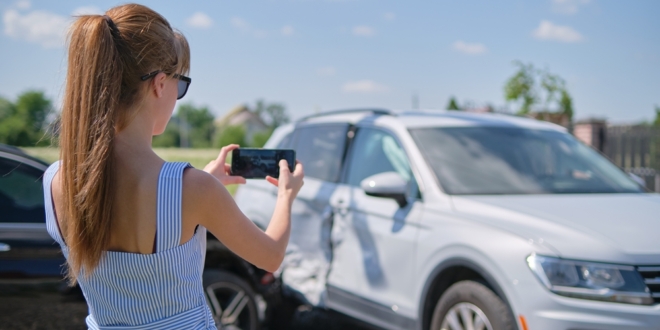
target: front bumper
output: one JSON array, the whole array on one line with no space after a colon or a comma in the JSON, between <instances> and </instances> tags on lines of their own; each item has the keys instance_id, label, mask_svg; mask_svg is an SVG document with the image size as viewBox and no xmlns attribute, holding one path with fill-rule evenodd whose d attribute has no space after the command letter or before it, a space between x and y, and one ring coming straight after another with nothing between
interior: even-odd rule
<instances>
[{"instance_id":1,"label":"front bumper","mask_svg":"<svg viewBox=\"0 0 660 330\"><path fill-rule=\"evenodd\" d=\"M611 330L660 330L660 304L647 306L597 301L559 296L547 290L539 282L534 283L530 281L527 285L519 285L517 290L522 303L517 314L527 319L528 330L582 330L586 329Z\"/></svg>"}]
</instances>

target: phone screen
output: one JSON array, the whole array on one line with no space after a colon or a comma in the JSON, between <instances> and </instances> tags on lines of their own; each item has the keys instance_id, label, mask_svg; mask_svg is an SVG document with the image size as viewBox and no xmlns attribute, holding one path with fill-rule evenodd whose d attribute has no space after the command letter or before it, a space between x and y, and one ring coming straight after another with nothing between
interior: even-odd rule
<instances>
[{"instance_id":1,"label":"phone screen","mask_svg":"<svg viewBox=\"0 0 660 330\"><path fill-rule=\"evenodd\" d=\"M290 171L293 172L295 164L295 151L291 149L267 149L245 148L233 149L232 155L231 168L231 174L237 176L241 176L247 179L264 179L267 175L278 179L279 175L279 160L284 159L288 162Z\"/></svg>"}]
</instances>

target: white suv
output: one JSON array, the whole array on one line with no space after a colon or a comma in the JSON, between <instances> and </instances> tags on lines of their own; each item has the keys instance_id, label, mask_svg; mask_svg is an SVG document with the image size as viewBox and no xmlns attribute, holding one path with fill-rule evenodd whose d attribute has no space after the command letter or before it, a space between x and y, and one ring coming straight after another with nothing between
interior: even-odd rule
<instances>
[{"instance_id":1,"label":"white suv","mask_svg":"<svg viewBox=\"0 0 660 330\"><path fill-rule=\"evenodd\" d=\"M305 167L306 181L293 206L291 238L285 262L278 273L284 283L297 292L306 303L334 310L383 329L534 329L660 329L660 195L647 192L601 155L572 138L563 128L548 123L506 115L434 111L345 110L311 116L277 129L265 147L270 148L293 148ZM252 180L237 191L236 200L243 212L265 229L276 200L275 188L263 181Z\"/></svg>"}]
</instances>

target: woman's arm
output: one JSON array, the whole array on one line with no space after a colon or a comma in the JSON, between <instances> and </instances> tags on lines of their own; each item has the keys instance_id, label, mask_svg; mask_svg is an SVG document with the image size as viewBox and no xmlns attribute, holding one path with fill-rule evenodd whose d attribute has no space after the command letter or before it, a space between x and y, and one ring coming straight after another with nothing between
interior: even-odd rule
<instances>
[{"instance_id":1,"label":"woman's arm","mask_svg":"<svg viewBox=\"0 0 660 330\"><path fill-rule=\"evenodd\" d=\"M246 179L228 176L228 166L225 162L226 155L238 146L233 145L223 148L218 158L205 167L204 171L194 170L187 170L184 175L184 194L188 194L186 200L190 201L191 213L198 222L206 228L234 253L260 268L273 272L279 267L283 259L290 234L290 220L292 203L303 183L304 174L302 164L297 163L293 173L291 173L285 160L280 161L280 173L279 180L270 177L266 179L278 187L278 195L276 205L269 225L265 233L242 213L222 183L242 183Z\"/></svg>"}]
</instances>

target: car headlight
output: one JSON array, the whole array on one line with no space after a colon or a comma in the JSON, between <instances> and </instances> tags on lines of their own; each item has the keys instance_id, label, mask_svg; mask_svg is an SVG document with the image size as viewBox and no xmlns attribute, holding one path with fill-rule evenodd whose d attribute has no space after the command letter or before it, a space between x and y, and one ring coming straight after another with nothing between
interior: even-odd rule
<instances>
[{"instance_id":1,"label":"car headlight","mask_svg":"<svg viewBox=\"0 0 660 330\"><path fill-rule=\"evenodd\" d=\"M531 254L527 259L528 266L545 286L551 291L560 295L578 298L625 303L644 305L650 305L654 303L652 296L641 275L631 266L606 264L562 259Z\"/></svg>"}]
</instances>

